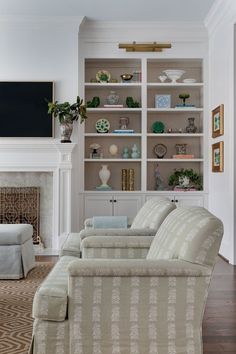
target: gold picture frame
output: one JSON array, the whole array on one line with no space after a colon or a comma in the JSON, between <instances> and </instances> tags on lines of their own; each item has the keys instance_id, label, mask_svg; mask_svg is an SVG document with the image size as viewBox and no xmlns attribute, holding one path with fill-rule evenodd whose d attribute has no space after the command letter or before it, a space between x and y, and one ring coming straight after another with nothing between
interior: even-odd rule
<instances>
[{"instance_id":1,"label":"gold picture frame","mask_svg":"<svg viewBox=\"0 0 236 354\"><path fill-rule=\"evenodd\" d=\"M212 138L214 138L220 136L224 134L224 105L222 104L212 110Z\"/></svg>"},{"instance_id":2,"label":"gold picture frame","mask_svg":"<svg viewBox=\"0 0 236 354\"><path fill-rule=\"evenodd\" d=\"M219 142L214 144L212 144L212 172L223 172L224 170L224 142L222 141Z\"/></svg>"}]
</instances>

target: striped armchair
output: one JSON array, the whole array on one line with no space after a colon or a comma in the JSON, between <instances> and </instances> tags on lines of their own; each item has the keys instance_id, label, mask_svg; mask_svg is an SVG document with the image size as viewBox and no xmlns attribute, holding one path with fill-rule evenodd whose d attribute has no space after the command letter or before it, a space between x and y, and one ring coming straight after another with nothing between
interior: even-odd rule
<instances>
[{"instance_id":1,"label":"striped armchair","mask_svg":"<svg viewBox=\"0 0 236 354\"><path fill-rule=\"evenodd\" d=\"M68 274L64 283L64 288L54 289L50 278L51 289L47 292L44 284L44 291L36 296L34 303L34 313L35 321L31 354L49 354L53 353L70 354L202 354L202 320L211 276L220 245L223 232L223 226L220 220L203 208L199 207L187 208L178 208L170 213L160 227L152 243L146 259L135 260L101 259L81 259L67 260L71 257L62 257L59 262L58 276L63 277L60 262L68 263ZM49 311L50 300L55 294L53 312ZM59 300L61 295L61 305Z\"/></svg>"},{"instance_id":2,"label":"striped armchair","mask_svg":"<svg viewBox=\"0 0 236 354\"><path fill-rule=\"evenodd\" d=\"M141 258L139 257L145 258L149 249L154 236L167 215L177 207L168 198L153 198L146 201L135 217L130 228L126 229L109 228L103 229L95 229L91 228L82 230L79 234L70 234L67 239L61 251L61 256L70 255L78 256L78 251L84 258ZM139 247L135 247L137 243Z\"/></svg>"}]
</instances>

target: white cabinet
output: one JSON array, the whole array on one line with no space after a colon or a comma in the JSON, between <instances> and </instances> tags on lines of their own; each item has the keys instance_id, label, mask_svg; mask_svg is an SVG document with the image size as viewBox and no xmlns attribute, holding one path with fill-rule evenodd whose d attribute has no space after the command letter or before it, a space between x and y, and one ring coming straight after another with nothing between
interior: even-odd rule
<instances>
[{"instance_id":1,"label":"white cabinet","mask_svg":"<svg viewBox=\"0 0 236 354\"><path fill-rule=\"evenodd\" d=\"M84 200L84 219L89 218L95 216L128 216L129 221L131 221L137 213L141 207L142 203L142 197L139 195L134 196L129 195L107 194L91 194L89 195L85 195Z\"/></svg>"},{"instance_id":2,"label":"white cabinet","mask_svg":"<svg viewBox=\"0 0 236 354\"><path fill-rule=\"evenodd\" d=\"M190 206L199 206L206 207L206 204L204 200L204 196L202 195L186 195L187 192L184 193L186 194L168 194L154 195L156 194L148 195L146 196L146 200L153 198L167 198L177 205L177 207L181 206L185 207Z\"/></svg>"}]
</instances>

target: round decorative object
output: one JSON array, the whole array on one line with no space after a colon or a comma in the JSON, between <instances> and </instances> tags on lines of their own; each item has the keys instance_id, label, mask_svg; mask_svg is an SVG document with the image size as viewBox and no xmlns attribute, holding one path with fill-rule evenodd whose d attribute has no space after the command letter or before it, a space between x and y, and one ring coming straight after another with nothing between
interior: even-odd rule
<instances>
[{"instance_id":1,"label":"round decorative object","mask_svg":"<svg viewBox=\"0 0 236 354\"><path fill-rule=\"evenodd\" d=\"M96 123L96 129L98 133L106 133L108 132L110 128L110 124L108 120L103 118L99 119Z\"/></svg>"},{"instance_id":2,"label":"round decorative object","mask_svg":"<svg viewBox=\"0 0 236 354\"><path fill-rule=\"evenodd\" d=\"M107 71L105 70L101 70L97 72L96 76L96 80L99 82L109 82L111 78L111 74Z\"/></svg>"},{"instance_id":3,"label":"round decorative object","mask_svg":"<svg viewBox=\"0 0 236 354\"><path fill-rule=\"evenodd\" d=\"M113 156L117 155L118 151L118 146L114 144L113 144L109 146L109 153Z\"/></svg>"},{"instance_id":4,"label":"round decorative object","mask_svg":"<svg viewBox=\"0 0 236 354\"><path fill-rule=\"evenodd\" d=\"M153 149L154 154L158 157L156 158L162 158L166 155L167 151L167 147L163 144L156 144Z\"/></svg>"},{"instance_id":5,"label":"round decorative object","mask_svg":"<svg viewBox=\"0 0 236 354\"><path fill-rule=\"evenodd\" d=\"M155 133L164 133L165 127L164 123L160 121L157 121L153 123L152 128L152 132Z\"/></svg>"}]
</instances>

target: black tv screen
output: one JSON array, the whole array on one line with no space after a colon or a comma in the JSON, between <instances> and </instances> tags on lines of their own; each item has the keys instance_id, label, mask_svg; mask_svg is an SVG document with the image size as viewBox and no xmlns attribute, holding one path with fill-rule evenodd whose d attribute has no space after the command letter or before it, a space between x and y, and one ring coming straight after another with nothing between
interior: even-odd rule
<instances>
[{"instance_id":1,"label":"black tv screen","mask_svg":"<svg viewBox=\"0 0 236 354\"><path fill-rule=\"evenodd\" d=\"M53 117L47 113L48 108L47 101L53 101L53 82L0 82L0 137L53 137Z\"/></svg>"}]
</instances>

